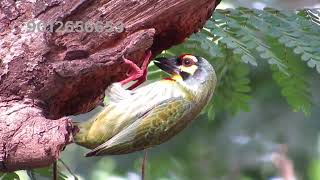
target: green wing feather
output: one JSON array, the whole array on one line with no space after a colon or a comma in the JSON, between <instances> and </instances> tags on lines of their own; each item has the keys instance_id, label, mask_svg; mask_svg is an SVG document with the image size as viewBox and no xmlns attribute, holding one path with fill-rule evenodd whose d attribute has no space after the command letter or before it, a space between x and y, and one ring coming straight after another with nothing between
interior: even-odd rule
<instances>
[{"instance_id":1,"label":"green wing feather","mask_svg":"<svg viewBox=\"0 0 320 180\"><path fill-rule=\"evenodd\" d=\"M186 114L192 109L192 103L186 100L181 97L177 98L173 98L163 101L141 117L128 127L103 144L102 144L85 155L88 156L96 156L110 154L122 154L144 149L152 146L157 145L167 140L181 130L179 127L180 121L183 121L189 118L185 118Z\"/></svg>"}]
</instances>

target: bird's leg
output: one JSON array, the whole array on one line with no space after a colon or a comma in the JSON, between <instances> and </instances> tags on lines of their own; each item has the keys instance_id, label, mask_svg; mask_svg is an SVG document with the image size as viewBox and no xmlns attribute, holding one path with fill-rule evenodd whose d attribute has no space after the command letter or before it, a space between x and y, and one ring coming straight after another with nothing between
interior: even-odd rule
<instances>
[{"instance_id":1,"label":"bird's leg","mask_svg":"<svg viewBox=\"0 0 320 180\"><path fill-rule=\"evenodd\" d=\"M130 66L131 67L131 71L133 71L133 73L129 74L126 75L130 76L128 78L121 81L120 80L121 85L124 85L132 81L139 79L141 76L142 78L143 73L141 69L134 63L132 61L127 59L123 57L124 61L124 63Z\"/></svg>"},{"instance_id":2,"label":"bird's leg","mask_svg":"<svg viewBox=\"0 0 320 180\"><path fill-rule=\"evenodd\" d=\"M141 173L141 180L144 180L145 178L145 174L147 159L147 151L149 150L145 149L144 152L144 156L141 169L142 170Z\"/></svg>"},{"instance_id":3,"label":"bird's leg","mask_svg":"<svg viewBox=\"0 0 320 180\"><path fill-rule=\"evenodd\" d=\"M147 76L148 70L147 72L148 64L149 64L151 59L150 59L152 54L151 51L148 51L146 56L145 57L141 68L140 68L134 63L130 60L127 59L123 57L124 61L124 63L129 65L132 69L133 73L129 75L130 76L126 79L119 82L123 85L135 80L137 80L137 82L136 82L127 89L131 90L135 88L141 84L145 81L147 80Z\"/></svg>"}]
</instances>

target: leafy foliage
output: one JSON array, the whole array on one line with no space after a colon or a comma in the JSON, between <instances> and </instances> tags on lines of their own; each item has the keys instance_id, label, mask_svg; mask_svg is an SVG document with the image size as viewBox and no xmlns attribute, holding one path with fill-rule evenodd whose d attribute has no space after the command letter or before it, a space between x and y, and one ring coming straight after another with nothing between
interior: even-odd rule
<instances>
[{"instance_id":1,"label":"leafy foliage","mask_svg":"<svg viewBox=\"0 0 320 180\"><path fill-rule=\"evenodd\" d=\"M33 180L40 179L52 179L53 176L52 169L51 167L46 167L44 168L39 168L30 170L26 170L26 173L29 178L29 179ZM20 177L18 173L14 172L6 173L1 173L0 171L0 179L3 180L16 180L25 179L21 177ZM58 167L58 173L57 171L58 179L60 180L64 180L68 179L68 176L64 174L65 173L61 171L62 169ZM75 180L77 180L77 177L73 176Z\"/></svg>"},{"instance_id":2,"label":"leafy foliage","mask_svg":"<svg viewBox=\"0 0 320 180\"><path fill-rule=\"evenodd\" d=\"M269 8L262 10L243 8L236 9L216 10L214 14L208 21L205 27L199 32L193 35L184 43L163 52L162 56L167 56L178 55L184 53L193 53L208 59L214 66L219 80L218 85L213 102L207 107L208 119L212 119L217 112L229 112L234 114L240 110L249 110L249 103L251 98L250 75L250 70L254 70L254 67L260 66L267 63L270 68L272 77L281 90L282 94L294 111L301 111L308 115L311 113L311 105L312 105L309 76L312 68L320 74L320 20L318 11L308 9L296 11L297 10L280 10ZM157 72L151 72L154 77Z\"/></svg>"},{"instance_id":3,"label":"leafy foliage","mask_svg":"<svg viewBox=\"0 0 320 180\"><path fill-rule=\"evenodd\" d=\"M268 8L261 10L242 8L236 9L216 10L214 14L208 21L206 25L200 32L193 35L184 43L163 52L160 56L173 56L188 53L196 54L205 58L210 61L216 70L218 82L214 98L205 110L210 120L214 119L215 115L221 112L227 112L234 114L241 110L246 111L250 111L251 92L253 88L250 84L250 75L266 64L270 69L270 78L272 77L290 106L296 111L301 111L308 115L311 111L310 75L313 70L320 73L320 11L307 9L298 11L292 10L279 10ZM51 168L42 168L28 171L28 175L32 180L38 177L50 179L52 176ZM149 70L149 79L154 79L165 76L163 72L151 64ZM0 179L7 180L16 179L20 179L18 174L14 172L12 173L0 173ZM317 174L313 177L318 177L319 162L315 161L314 165L311 167L310 174ZM67 175L62 174L59 169L59 179L67 179ZM165 168L162 172L166 172L169 168ZM160 160L156 160L158 165Z\"/></svg>"},{"instance_id":4,"label":"leafy foliage","mask_svg":"<svg viewBox=\"0 0 320 180\"><path fill-rule=\"evenodd\" d=\"M0 179L3 180L19 180L20 179L18 175L17 174L13 172L14 173L1 173L0 171Z\"/></svg>"},{"instance_id":5,"label":"leafy foliage","mask_svg":"<svg viewBox=\"0 0 320 180\"><path fill-rule=\"evenodd\" d=\"M35 177L46 177L50 179L53 177L52 168L48 167L46 168L41 168L35 169L28 171L28 176L29 176L31 180L36 180L37 178ZM59 170L58 171L58 179L60 180L64 180L68 178L68 177Z\"/></svg>"}]
</instances>

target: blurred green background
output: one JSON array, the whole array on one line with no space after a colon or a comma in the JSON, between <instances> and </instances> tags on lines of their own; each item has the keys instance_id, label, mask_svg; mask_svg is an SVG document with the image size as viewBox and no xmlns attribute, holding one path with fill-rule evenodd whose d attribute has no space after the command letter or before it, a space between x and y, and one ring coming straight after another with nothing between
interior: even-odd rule
<instances>
[{"instance_id":1,"label":"blurred green background","mask_svg":"<svg viewBox=\"0 0 320 180\"><path fill-rule=\"evenodd\" d=\"M218 114L214 120L209 121L206 115L201 116L188 128L168 142L149 150L146 179L151 180L218 180L226 179L259 180L280 178L279 169L275 167L273 161L275 153L279 150L280 145L283 144L288 147L288 156L293 162L296 175L301 179L320 180L320 143L319 139L320 121L320 95L320 77L313 71L312 89L314 106L310 117L305 117L302 112L293 112L286 102L270 75L270 70L266 67L253 68L253 73L251 73L253 98L250 103L251 112L241 112L233 116L226 114ZM62 155L62 159L80 179L107 180L140 180L140 175L143 152L139 152L127 155L86 158L82 155L89 150L75 145L69 145ZM224 0L217 8L229 8L241 6L260 9L267 6L283 9L289 9L309 7L315 8L320 6L320 0L266 0L262 1L242 0ZM100 110L98 108L88 114L75 117L73 119L82 120L86 119Z\"/></svg>"},{"instance_id":2,"label":"blurred green background","mask_svg":"<svg viewBox=\"0 0 320 180\"><path fill-rule=\"evenodd\" d=\"M273 7L281 9L292 9L311 8L319 8L320 6L320 1L318 0L305 0L301 1L297 0L256 0L258 1L250 0L222 0L223 2L217 7L221 9L227 7L237 7L241 6L245 7L262 9L264 7Z\"/></svg>"}]
</instances>

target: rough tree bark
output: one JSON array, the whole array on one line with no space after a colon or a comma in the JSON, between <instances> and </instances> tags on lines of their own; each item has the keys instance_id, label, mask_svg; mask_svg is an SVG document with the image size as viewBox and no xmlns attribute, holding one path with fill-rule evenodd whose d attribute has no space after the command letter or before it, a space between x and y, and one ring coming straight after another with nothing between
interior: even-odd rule
<instances>
[{"instance_id":1,"label":"rough tree bark","mask_svg":"<svg viewBox=\"0 0 320 180\"><path fill-rule=\"evenodd\" d=\"M73 127L70 119L65 116L83 113L90 111L102 101L106 87L111 83L124 79L129 68L122 64L123 55L140 65L145 52L150 49L154 55L171 46L180 43L194 32L198 31L210 16L220 0L82 0L0 0L0 171L9 171L48 166L58 158L60 153L68 143L72 142ZM102 33L94 32L90 33L32 32L27 32L25 22L34 21L52 22L57 21L111 21L116 22L121 21L126 25L123 33Z\"/></svg>"}]
</instances>

